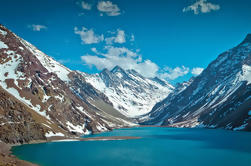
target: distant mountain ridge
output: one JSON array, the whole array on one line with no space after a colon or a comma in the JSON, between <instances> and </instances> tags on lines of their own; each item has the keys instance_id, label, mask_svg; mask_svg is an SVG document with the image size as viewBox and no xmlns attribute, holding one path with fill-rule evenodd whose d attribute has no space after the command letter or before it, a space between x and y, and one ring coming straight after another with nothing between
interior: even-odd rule
<instances>
[{"instance_id":1,"label":"distant mountain ridge","mask_svg":"<svg viewBox=\"0 0 251 166\"><path fill-rule=\"evenodd\" d=\"M150 113L140 119L143 124L158 124L176 127L197 127L220 128L235 130L251 130L251 34L248 34L241 44L219 55L217 59L212 62L208 66L201 74L190 81L184 86L180 86L180 90L177 89L164 100L156 105Z\"/></svg>"},{"instance_id":2,"label":"distant mountain ridge","mask_svg":"<svg viewBox=\"0 0 251 166\"><path fill-rule=\"evenodd\" d=\"M127 117L135 118L143 115L149 112L155 104L163 99L169 95L173 91L174 87L165 81L158 78L157 77L153 78L146 78L134 70L125 70L118 66L115 66L110 72L107 68L97 74L92 74L82 73L85 78L87 82L91 84L106 95L112 103L114 107Z\"/></svg>"}]
</instances>

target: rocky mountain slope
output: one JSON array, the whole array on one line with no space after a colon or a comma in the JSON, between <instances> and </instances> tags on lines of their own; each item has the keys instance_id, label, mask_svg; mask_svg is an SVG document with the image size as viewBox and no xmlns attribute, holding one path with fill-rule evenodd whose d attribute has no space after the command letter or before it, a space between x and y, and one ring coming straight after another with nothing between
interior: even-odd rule
<instances>
[{"instance_id":1,"label":"rocky mountain slope","mask_svg":"<svg viewBox=\"0 0 251 166\"><path fill-rule=\"evenodd\" d=\"M170 94L174 88L169 84L165 81L155 78L152 79L144 77L134 70L123 70L121 67L117 66L110 71L105 69L98 74L94 74L92 75L84 73L81 73L86 79L87 82L91 84L95 87L100 91L104 93L112 103L115 109L119 110L122 114L128 117L135 118L144 114L148 113L156 103L162 100Z\"/></svg>"},{"instance_id":2,"label":"rocky mountain slope","mask_svg":"<svg viewBox=\"0 0 251 166\"><path fill-rule=\"evenodd\" d=\"M189 82L186 86L180 87L181 91L177 89L164 100L156 105L148 115L140 119L145 124L158 124L176 127L198 127L221 128L236 130L251 130L251 34L249 34L242 43L234 48L227 51L218 56L218 58L211 63L209 65L201 74Z\"/></svg>"},{"instance_id":3,"label":"rocky mountain slope","mask_svg":"<svg viewBox=\"0 0 251 166\"><path fill-rule=\"evenodd\" d=\"M0 140L10 143L21 143L28 142L32 140L44 140L53 137L73 137L82 134L86 134L109 130L112 128L123 127L133 125L128 118L121 114L113 108L111 103L107 97L85 81L85 77L77 72L68 69L40 51L35 47L26 41L20 38L0 24L0 104Z\"/></svg>"}]
</instances>

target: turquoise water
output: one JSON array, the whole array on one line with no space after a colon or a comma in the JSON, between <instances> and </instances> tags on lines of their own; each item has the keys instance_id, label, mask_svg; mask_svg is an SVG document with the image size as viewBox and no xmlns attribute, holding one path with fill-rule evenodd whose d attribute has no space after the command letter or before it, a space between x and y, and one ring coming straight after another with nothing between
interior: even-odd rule
<instances>
[{"instance_id":1,"label":"turquoise water","mask_svg":"<svg viewBox=\"0 0 251 166\"><path fill-rule=\"evenodd\" d=\"M143 139L131 140L95 141L62 142L35 144L19 146L13 148L13 153L21 159L30 161L41 165L42 166L163 166L246 166L251 166L251 133L245 132L236 132L221 130L195 129L158 128L150 127L141 127L143 128L120 129L105 133L90 136L88 137L107 136L139 136Z\"/></svg>"}]
</instances>

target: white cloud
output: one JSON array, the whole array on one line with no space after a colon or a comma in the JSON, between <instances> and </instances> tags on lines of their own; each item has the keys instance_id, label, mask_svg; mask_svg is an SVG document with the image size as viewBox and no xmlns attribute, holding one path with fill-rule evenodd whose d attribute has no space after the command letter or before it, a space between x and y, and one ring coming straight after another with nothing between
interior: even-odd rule
<instances>
[{"instance_id":1,"label":"white cloud","mask_svg":"<svg viewBox=\"0 0 251 166\"><path fill-rule=\"evenodd\" d=\"M91 10L92 9L92 5L84 1L82 1L81 4L82 8L86 10Z\"/></svg>"},{"instance_id":2,"label":"white cloud","mask_svg":"<svg viewBox=\"0 0 251 166\"><path fill-rule=\"evenodd\" d=\"M97 9L101 12L105 13L109 16L117 16L121 14L120 11L119 7L115 4L114 4L110 1L99 1L97 5Z\"/></svg>"},{"instance_id":3,"label":"white cloud","mask_svg":"<svg viewBox=\"0 0 251 166\"><path fill-rule=\"evenodd\" d=\"M116 44L117 43L121 43L119 44L124 43L126 42L125 37L125 32L122 30L118 30L117 35L115 39Z\"/></svg>"},{"instance_id":4,"label":"white cloud","mask_svg":"<svg viewBox=\"0 0 251 166\"><path fill-rule=\"evenodd\" d=\"M117 31L112 31L114 32L109 31L104 34L99 35L95 33L93 29L87 29L86 27L82 27L82 28L80 31L76 26L74 29L74 33L78 35L80 35L81 39L83 44L92 44L101 42L105 41L107 43L105 44L111 45L115 43L117 43L122 44L126 42L126 35L124 30L117 29ZM134 40L134 37L133 34L131 38ZM108 36L110 37L107 37Z\"/></svg>"},{"instance_id":5,"label":"white cloud","mask_svg":"<svg viewBox=\"0 0 251 166\"><path fill-rule=\"evenodd\" d=\"M30 28L34 31L41 31L42 29L46 29L48 28L44 25L32 24L33 25L28 25L29 29Z\"/></svg>"},{"instance_id":6,"label":"white cloud","mask_svg":"<svg viewBox=\"0 0 251 166\"><path fill-rule=\"evenodd\" d=\"M189 6L184 8L183 11L184 12L193 11L195 15L196 14L199 14L200 12L203 13L208 13L212 11L215 11L220 9L220 6L217 4L213 4L209 2L206 1L208 0L199 0L197 1L193 4Z\"/></svg>"},{"instance_id":7,"label":"white cloud","mask_svg":"<svg viewBox=\"0 0 251 166\"><path fill-rule=\"evenodd\" d=\"M193 68L191 72L192 74L196 76L201 74L201 73L204 69L205 68L195 67L197 68Z\"/></svg>"},{"instance_id":8,"label":"white cloud","mask_svg":"<svg viewBox=\"0 0 251 166\"><path fill-rule=\"evenodd\" d=\"M80 29L79 31L77 27L74 28L74 33L80 35L81 39L84 44L91 44L98 43L104 40L104 36L102 35L98 35L94 33L93 29L88 29L90 30L86 29L88 28L82 27L81 31Z\"/></svg>"},{"instance_id":9,"label":"white cloud","mask_svg":"<svg viewBox=\"0 0 251 166\"><path fill-rule=\"evenodd\" d=\"M133 51L123 47L106 46L105 49L105 53L100 52L95 48L91 48L92 52L96 55L93 55L87 54L81 57L81 60L87 65L91 67L94 66L99 70L102 70L106 68L109 70L113 69L117 64L125 70L129 69L133 69L140 73L142 75L146 77L158 77L162 79L169 80L174 80L178 78L188 74L190 70L189 68L184 66L172 68L168 67L163 68L165 69L160 69L160 67L156 64L150 60L143 60L141 56L141 55L138 54L138 51ZM194 68L194 73L196 69L197 68Z\"/></svg>"},{"instance_id":10,"label":"white cloud","mask_svg":"<svg viewBox=\"0 0 251 166\"><path fill-rule=\"evenodd\" d=\"M126 42L125 32L123 30L119 30L118 28L117 33L118 34L114 37L109 37L105 39L106 43L109 44L113 44L113 42L116 43L120 43L121 44Z\"/></svg>"},{"instance_id":11,"label":"white cloud","mask_svg":"<svg viewBox=\"0 0 251 166\"><path fill-rule=\"evenodd\" d=\"M125 69L133 69L140 73L141 74L146 77L153 77L157 76L157 71L158 73L159 68L156 64L149 60L145 60L143 61L141 56L134 52L124 47L120 47L106 46L105 49L106 49L106 53L100 53L94 48L92 48L92 51L98 56L86 55L81 57L82 61L84 61L87 65L91 66L95 65L97 69L101 70L105 68L109 69L110 70L117 65L118 65Z\"/></svg>"},{"instance_id":12,"label":"white cloud","mask_svg":"<svg viewBox=\"0 0 251 166\"><path fill-rule=\"evenodd\" d=\"M93 29L88 29L84 27L80 30L76 27L74 29L76 35L77 34L80 35L81 39L84 44L91 44L95 43L104 42L109 45L104 46L104 50L98 51L96 47L91 48L92 53L81 56L81 60L87 65L91 67L94 66L99 70L102 70L106 68L109 70L113 69L117 65L121 66L124 70L130 69L134 69L142 75L146 77L158 77L162 79L170 80L174 80L185 75L189 73L189 68L183 66L174 68L167 67L163 69L160 69L159 66L150 60L149 59L143 60L139 53L139 49L133 51L125 47L116 47L111 44L118 43L122 44L126 42L127 36L123 30L117 29L117 31L108 31L103 35L98 35L94 33ZM128 36L128 40L134 41L134 34ZM110 37L104 37L108 35L109 33Z\"/></svg>"},{"instance_id":13,"label":"white cloud","mask_svg":"<svg viewBox=\"0 0 251 166\"><path fill-rule=\"evenodd\" d=\"M178 78L179 77L181 77L189 73L189 68L184 66L180 67L172 68L168 67L164 68L164 72L160 73L159 76L160 78L168 80L174 80Z\"/></svg>"}]
</instances>

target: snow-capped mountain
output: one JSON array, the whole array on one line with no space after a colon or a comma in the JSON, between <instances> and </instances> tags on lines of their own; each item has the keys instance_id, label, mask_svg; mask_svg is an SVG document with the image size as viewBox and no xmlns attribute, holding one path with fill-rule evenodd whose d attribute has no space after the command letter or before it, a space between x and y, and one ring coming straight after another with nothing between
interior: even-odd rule
<instances>
[{"instance_id":1,"label":"snow-capped mountain","mask_svg":"<svg viewBox=\"0 0 251 166\"><path fill-rule=\"evenodd\" d=\"M177 89L164 100L156 105L150 113L140 120L147 124L159 124L177 127L199 127L222 128L237 130L251 130L251 34L249 34L242 43L234 48L227 51L218 56L218 58L211 63L209 65L202 73L187 84L188 85L180 90Z\"/></svg>"},{"instance_id":2,"label":"snow-capped mountain","mask_svg":"<svg viewBox=\"0 0 251 166\"><path fill-rule=\"evenodd\" d=\"M104 93L112 103L115 109L119 110L122 114L128 117L135 118L144 114L148 113L156 103L162 100L169 95L169 93L173 91L173 87L165 81L161 80L157 78L152 78L154 79L144 77L134 70L123 70L121 67L117 66L110 71L105 68L101 73L89 75L91 74L81 73L86 79L87 82L91 84L100 91Z\"/></svg>"},{"instance_id":3,"label":"snow-capped mountain","mask_svg":"<svg viewBox=\"0 0 251 166\"><path fill-rule=\"evenodd\" d=\"M35 47L26 41L16 35L0 24L0 95L0 140L11 143L26 142L36 139L44 140L54 136L60 136L71 137L75 135L92 133L109 130L113 128L135 125L127 118L112 108L111 103L107 97L84 80L86 79L76 71L72 71L54 60L40 51Z\"/></svg>"}]
</instances>

